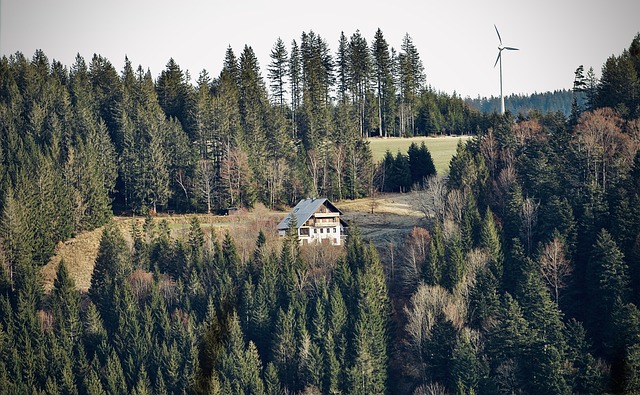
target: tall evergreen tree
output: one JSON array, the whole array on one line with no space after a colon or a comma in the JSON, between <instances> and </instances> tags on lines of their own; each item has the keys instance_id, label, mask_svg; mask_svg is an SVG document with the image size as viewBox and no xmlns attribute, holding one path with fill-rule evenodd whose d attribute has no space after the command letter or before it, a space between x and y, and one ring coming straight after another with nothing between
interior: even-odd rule
<instances>
[{"instance_id":1,"label":"tall evergreen tree","mask_svg":"<svg viewBox=\"0 0 640 395\"><path fill-rule=\"evenodd\" d=\"M407 32L403 39L401 47L401 52L398 59L399 65L399 88L401 97L400 110L400 129L403 136L411 136L415 135L415 124L417 96L425 81L424 68L417 49L413 43L412 39Z\"/></svg>"},{"instance_id":2,"label":"tall evergreen tree","mask_svg":"<svg viewBox=\"0 0 640 395\"><path fill-rule=\"evenodd\" d=\"M109 223L103 230L93 272L91 279L91 285L89 289L89 294L92 300L100 309L107 318L110 299L111 301L112 285L122 281L131 273L131 265L129 253L126 243L119 229L114 223Z\"/></svg>"},{"instance_id":3,"label":"tall evergreen tree","mask_svg":"<svg viewBox=\"0 0 640 395\"><path fill-rule=\"evenodd\" d=\"M389 47L380 28L378 29L375 34L371 50L372 51L374 80L376 88L377 103L378 111L378 121L379 129L378 133L380 137L388 137L394 125L395 97L395 87L393 79L393 68L394 70L393 60L389 51Z\"/></svg>"},{"instance_id":4,"label":"tall evergreen tree","mask_svg":"<svg viewBox=\"0 0 640 395\"><path fill-rule=\"evenodd\" d=\"M629 283L628 269L623 256L615 242L607 231L603 229L599 233L588 263L586 285L587 289L589 317L591 332L597 345L601 345L609 335L606 326L611 322L611 316L616 301L627 303L629 296Z\"/></svg>"},{"instance_id":5,"label":"tall evergreen tree","mask_svg":"<svg viewBox=\"0 0 640 395\"><path fill-rule=\"evenodd\" d=\"M166 69L161 72L155 84L158 102L167 118L177 118L180 122L183 128L189 135L192 139L196 137L193 132L193 122L189 108L192 104L193 99L193 91L189 83L188 78L172 57L166 65Z\"/></svg>"},{"instance_id":6,"label":"tall evergreen tree","mask_svg":"<svg viewBox=\"0 0 640 395\"><path fill-rule=\"evenodd\" d=\"M275 103L280 107L281 111L284 111L286 106L286 97L287 92L285 84L285 79L289 73L289 66L288 62L289 56L282 38L278 38L272 49L270 54L271 62L268 69L268 75L273 98Z\"/></svg>"}]
</instances>

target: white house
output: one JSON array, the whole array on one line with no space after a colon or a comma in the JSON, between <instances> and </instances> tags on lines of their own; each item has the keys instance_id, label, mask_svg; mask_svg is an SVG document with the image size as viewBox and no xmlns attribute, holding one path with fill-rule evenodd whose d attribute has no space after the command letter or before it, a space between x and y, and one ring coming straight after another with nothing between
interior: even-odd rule
<instances>
[{"instance_id":1,"label":"white house","mask_svg":"<svg viewBox=\"0 0 640 395\"><path fill-rule=\"evenodd\" d=\"M295 217L298 234L301 243L315 243L328 242L334 245L340 245L345 235L345 229L348 226L340 217L343 213L338 209L326 198L302 199L285 218L279 223L277 228L280 236L284 236L289 228L291 220Z\"/></svg>"}]
</instances>

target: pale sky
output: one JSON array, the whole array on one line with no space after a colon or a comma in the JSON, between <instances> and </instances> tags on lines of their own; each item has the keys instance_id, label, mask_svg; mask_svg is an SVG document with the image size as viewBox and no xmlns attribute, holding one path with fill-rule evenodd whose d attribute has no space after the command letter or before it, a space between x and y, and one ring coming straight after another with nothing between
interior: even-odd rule
<instances>
[{"instance_id":1,"label":"pale sky","mask_svg":"<svg viewBox=\"0 0 640 395\"><path fill-rule=\"evenodd\" d=\"M358 29L370 44L378 27L390 45L399 51L403 36L407 33L411 36L424 64L428 84L437 90L469 97L499 95L499 69L493 67L497 54L498 41L493 25L498 25L504 44L521 50L503 53L504 94L542 92L571 87L577 66L593 67L598 75L604 62L612 54L619 55L640 31L640 0L604 0L593 3L584 0L488 1L470 0L412 1L406 0L370 1L326 0L309 2L289 0L166 1L160 0L0 0L0 53L7 56L19 51L30 59L37 48L42 49L50 60L58 60L70 67L79 52L89 64L94 52L105 56L120 73L127 55L135 67L140 64L156 78L171 57L195 79L203 68L214 78L220 72L226 48L230 45L238 57L246 43L254 49L263 70L263 77L267 82L266 67L270 61L269 54L278 36L289 46L293 38L299 42L302 32L312 30L325 39L335 55L341 30L348 38Z\"/></svg>"}]
</instances>

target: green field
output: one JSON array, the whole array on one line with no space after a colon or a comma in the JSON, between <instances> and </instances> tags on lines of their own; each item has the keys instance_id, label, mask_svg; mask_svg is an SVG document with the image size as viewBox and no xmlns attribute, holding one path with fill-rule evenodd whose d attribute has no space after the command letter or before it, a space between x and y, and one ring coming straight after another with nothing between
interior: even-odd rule
<instances>
[{"instance_id":1,"label":"green field","mask_svg":"<svg viewBox=\"0 0 640 395\"><path fill-rule=\"evenodd\" d=\"M394 155L399 151L406 153L411 143L414 142L419 145L424 142L431 154L434 164L439 175L446 175L449 171L449 164L451 157L455 154L458 141L468 139L472 136L447 137L423 137L401 138L372 138L368 139L372 153L374 162L378 162L382 160L387 150L391 151Z\"/></svg>"}]
</instances>

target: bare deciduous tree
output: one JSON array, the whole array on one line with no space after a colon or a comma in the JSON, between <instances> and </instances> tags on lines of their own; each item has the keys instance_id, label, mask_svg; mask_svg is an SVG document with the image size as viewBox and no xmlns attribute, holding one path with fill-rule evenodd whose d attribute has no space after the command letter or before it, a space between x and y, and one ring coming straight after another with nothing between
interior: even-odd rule
<instances>
[{"instance_id":1,"label":"bare deciduous tree","mask_svg":"<svg viewBox=\"0 0 640 395\"><path fill-rule=\"evenodd\" d=\"M527 198L523 200L522 209L522 231L525 238L526 243L527 253L530 254L531 253L532 245L533 231L537 223L537 218L538 210L540 203L535 201L531 198Z\"/></svg>"},{"instance_id":2,"label":"bare deciduous tree","mask_svg":"<svg viewBox=\"0 0 640 395\"><path fill-rule=\"evenodd\" d=\"M482 138L480 142L480 150L485 159L485 161L489 169L491 175L493 175L497 167L498 157L499 151L498 147L498 143L496 139L492 128L489 128L486 134Z\"/></svg>"},{"instance_id":3,"label":"bare deciduous tree","mask_svg":"<svg viewBox=\"0 0 640 395\"><path fill-rule=\"evenodd\" d=\"M534 119L518 122L513 126L512 131L518 146L524 146L527 142L532 141L545 141L549 137L545 134L543 129L538 120Z\"/></svg>"},{"instance_id":4,"label":"bare deciduous tree","mask_svg":"<svg viewBox=\"0 0 640 395\"><path fill-rule=\"evenodd\" d=\"M246 152L240 148L231 147L227 147L224 158L221 165L221 177L228 192L229 206L232 207L241 203L243 198L243 191L248 185L253 178L253 174L249 166L248 156Z\"/></svg>"},{"instance_id":5,"label":"bare deciduous tree","mask_svg":"<svg viewBox=\"0 0 640 395\"><path fill-rule=\"evenodd\" d=\"M207 214L211 214L214 188L213 173L213 166L209 160L198 160L197 174L197 190L200 201L204 202L207 208Z\"/></svg>"},{"instance_id":6,"label":"bare deciduous tree","mask_svg":"<svg viewBox=\"0 0 640 395\"><path fill-rule=\"evenodd\" d=\"M498 385L499 394L522 394L523 392L521 387L522 385L519 378L521 374L519 371L520 369L516 360L512 359L508 359L501 364L496 368L496 381Z\"/></svg>"},{"instance_id":7,"label":"bare deciduous tree","mask_svg":"<svg viewBox=\"0 0 640 395\"><path fill-rule=\"evenodd\" d=\"M136 297L136 299L141 300L146 297L149 293L151 289L151 285L153 281L153 274L145 271L140 268L129 275L128 280L132 288L133 293Z\"/></svg>"},{"instance_id":8,"label":"bare deciduous tree","mask_svg":"<svg viewBox=\"0 0 640 395\"><path fill-rule=\"evenodd\" d=\"M442 177L432 176L420 187L414 190L417 205L419 210L424 214L425 218L434 217L441 222L444 222L446 209L447 195L447 188L446 183Z\"/></svg>"},{"instance_id":9,"label":"bare deciduous tree","mask_svg":"<svg viewBox=\"0 0 640 395\"><path fill-rule=\"evenodd\" d=\"M456 328L460 329L464 326L466 310L461 302L444 288L438 285L429 285L421 284L411 298L409 305L405 307L404 311L407 316L406 330L409 337L408 342L411 347L420 350L425 341L430 338L433 326L439 313L444 313L445 318L453 324Z\"/></svg>"},{"instance_id":10,"label":"bare deciduous tree","mask_svg":"<svg viewBox=\"0 0 640 395\"><path fill-rule=\"evenodd\" d=\"M640 119L634 119L636 120L629 121L626 125L625 130L634 142L636 146L636 151L640 146Z\"/></svg>"},{"instance_id":11,"label":"bare deciduous tree","mask_svg":"<svg viewBox=\"0 0 640 395\"><path fill-rule=\"evenodd\" d=\"M633 160L637 146L629 136L621 131L622 120L614 110L607 108L603 108L582 114L576 129L578 148L586 152L588 170L592 178L592 182L598 185L606 192L608 184L608 177L616 166L629 166Z\"/></svg>"},{"instance_id":12,"label":"bare deciduous tree","mask_svg":"<svg viewBox=\"0 0 640 395\"><path fill-rule=\"evenodd\" d=\"M423 381L428 378L428 371L426 367L426 362L422 359L427 345L431 337L433 328L440 314L444 314L445 319L452 323L455 328L461 331L464 326L466 311L464 302L458 299L444 288L438 285L429 285L421 284L413 295L408 305L404 309L406 320L405 330L407 334L406 344L411 360L407 365L408 373Z\"/></svg>"},{"instance_id":13,"label":"bare deciduous tree","mask_svg":"<svg viewBox=\"0 0 640 395\"><path fill-rule=\"evenodd\" d=\"M426 258L431 238L430 233L426 230L422 228L414 227L412 231L407 236L404 245L404 250L403 254L402 267L400 271L400 275L402 279L403 286L408 289L413 289L420 278L421 266Z\"/></svg>"},{"instance_id":14,"label":"bare deciduous tree","mask_svg":"<svg viewBox=\"0 0 640 395\"><path fill-rule=\"evenodd\" d=\"M447 214L456 224L462 223L462 217L466 203L466 198L462 190L457 189L453 189L448 193L446 202Z\"/></svg>"},{"instance_id":15,"label":"bare deciduous tree","mask_svg":"<svg viewBox=\"0 0 640 395\"><path fill-rule=\"evenodd\" d=\"M541 274L549 286L554 296L555 302L558 303L560 290L566 286L565 279L572 273L572 267L570 262L566 257L566 248L563 241L559 236L555 236L551 241L544 245L539 260Z\"/></svg>"},{"instance_id":16,"label":"bare deciduous tree","mask_svg":"<svg viewBox=\"0 0 640 395\"><path fill-rule=\"evenodd\" d=\"M435 382L437 383L432 383L421 385L414 390L413 395L447 395L449 394L446 389L442 384Z\"/></svg>"},{"instance_id":17,"label":"bare deciduous tree","mask_svg":"<svg viewBox=\"0 0 640 395\"><path fill-rule=\"evenodd\" d=\"M267 184L267 188L269 196L269 207L273 209L276 203L280 200L280 196L284 193L284 183L288 169L287 161L283 158L274 158L270 160L266 170Z\"/></svg>"}]
</instances>

